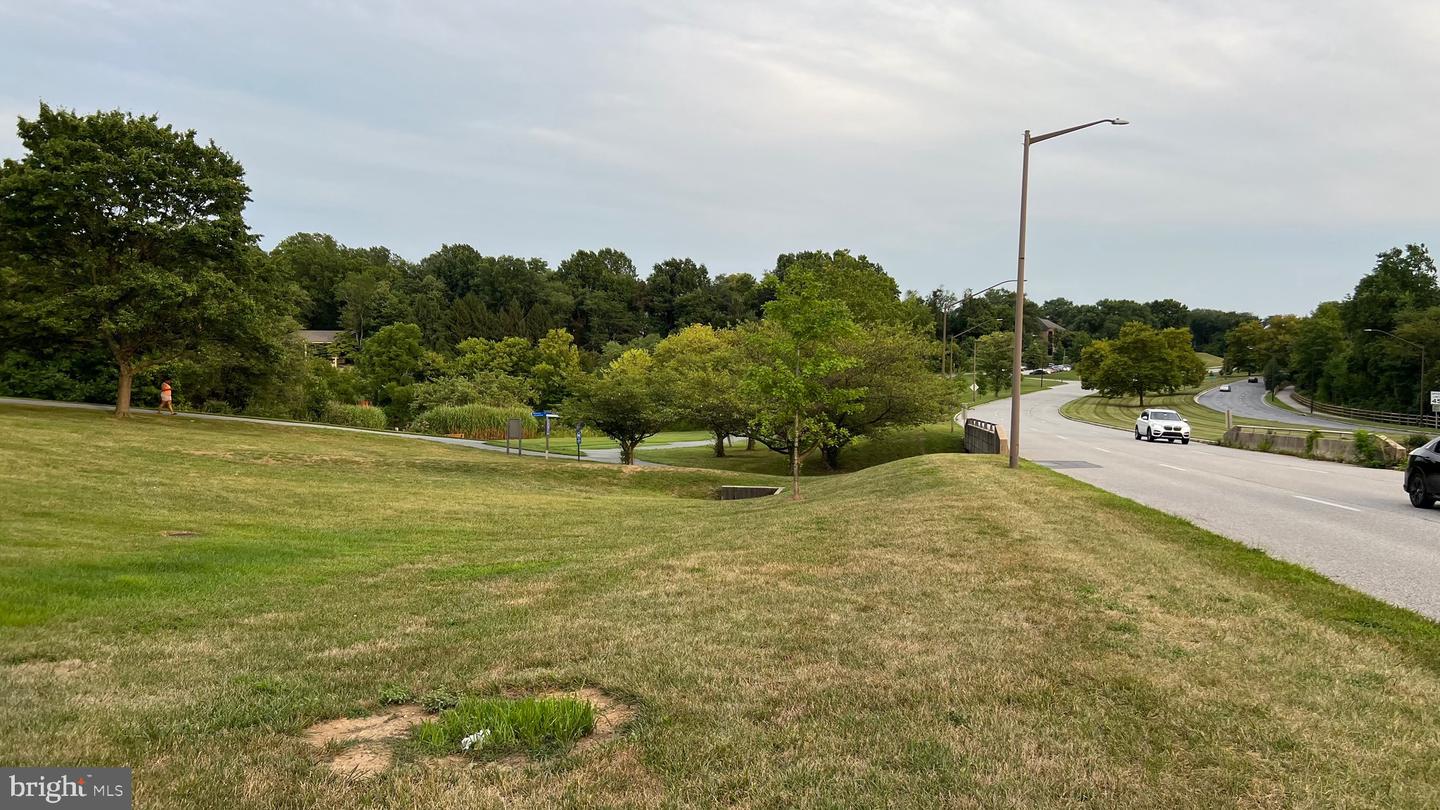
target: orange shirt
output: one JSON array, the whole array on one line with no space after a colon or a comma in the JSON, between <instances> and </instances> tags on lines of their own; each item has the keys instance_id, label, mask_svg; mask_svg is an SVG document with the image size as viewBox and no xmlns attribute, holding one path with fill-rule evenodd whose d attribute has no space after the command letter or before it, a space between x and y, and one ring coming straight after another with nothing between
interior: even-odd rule
<instances>
[{"instance_id":1,"label":"orange shirt","mask_svg":"<svg viewBox=\"0 0 1440 810\"><path fill-rule=\"evenodd\" d=\"M172 397L172 387L167 383L163 383L160 389L162 401L170 401Z\"/></svg>"}]
</instances>

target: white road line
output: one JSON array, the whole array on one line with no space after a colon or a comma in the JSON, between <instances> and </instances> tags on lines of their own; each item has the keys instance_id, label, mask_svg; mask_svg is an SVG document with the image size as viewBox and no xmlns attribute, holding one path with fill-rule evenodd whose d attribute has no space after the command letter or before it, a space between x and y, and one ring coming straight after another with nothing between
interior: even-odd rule
<instances>
[{"instance_id":1,"label":"white road line","mask_svg":"<svg viewBox=\"0 0 1440 810\"><path fill-rule=\"evenodd\" d=\"M1363 510L1357 508L1327 501L1306 496L1294 495L1295 498L1315 503L1329 506L1353 512L1359 512Z\"/></svg>"},{"instance_id":2,"label":"white road line","mask_svg":"<svg viewBox=\"0 0 1440 810\"><path fill-rule=\"evenodd\" d=\"M1096 446L1092 448L1101 452L1109 453L1113 453L1114 451L1104 448Z\"/></svg>"},{"instance_id":3,"label":"white road line","mask_svg":"<svg viewBox=\"0 0 1440 810\"><path fill-rule=\"evenodd\" d=\"M1177 466L1161 463L1158 465L1164 467L1174 470L1183 472L1188 471L1183 468Z\"/></svg>"},{"instance_id":4,"label":"white road line","mask_svg":"<svg viewBox=\"0 0 1440 810\"><path fill-rule=\"evenodd\" d=\"M1063 440L1068 440L1068 437L1065 436L1060 434L1053 434L1058 438L1059 438Z\"/></svg>"}]
</instances>

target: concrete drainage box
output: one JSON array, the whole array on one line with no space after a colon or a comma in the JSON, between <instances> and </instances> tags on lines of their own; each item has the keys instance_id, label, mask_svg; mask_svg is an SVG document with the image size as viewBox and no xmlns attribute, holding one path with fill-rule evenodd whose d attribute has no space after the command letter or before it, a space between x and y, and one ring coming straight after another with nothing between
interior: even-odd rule
<instances>
[{"instance_id":1,"label":"concrete drainage box","mask_svg":"<svg viewBox=\"0 0 1440 810\"><path fill-rule=\"evenodd\" d=\"M783 491L783 487L723 485L720 489L720 500L737 500L771 496L776 495Z\"/></svg>"}]
</instances>

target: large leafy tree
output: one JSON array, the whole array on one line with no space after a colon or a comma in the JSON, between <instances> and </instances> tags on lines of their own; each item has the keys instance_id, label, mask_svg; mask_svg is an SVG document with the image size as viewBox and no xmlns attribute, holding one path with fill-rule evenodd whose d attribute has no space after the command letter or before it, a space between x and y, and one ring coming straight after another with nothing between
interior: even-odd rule
<instances>
[{"instance_id":1,"label":"large leafy tree","mask_svg":"<svg viewBox=\"0 0 1440 810\"><path fill-rule=\"evenodd\" d=\"M751 424L759 439L773 449L785 449L791 458L792 498L800 498L799 475L802 456L825 442L844 441L845 428L836 423L836 417L861 408L859 401L865 391L834 385L834 377L860 361L841 347L859 333L845 302L833 297L834 289L820 268L791 265L785 278L776 285L777 298L765 304L765 317L759 327L747 332L747 352L752 361L746 373L747 393L758 409Z\"/></svg>"},{"instance_id":2,"label":"large leafy tree","mask_svg":"<svg viewBox=\"0 0 1440 810\"><path fill-rule=\"evenodd\" d=\"M655 372L654 361L650 354L639 349L627 351L596 375L581 375L575 382L575 391L563 408L568 417L595 428L620 445L622 465L634 464L634 450L639 443L661 431L673 420L672 393Z\"/></svg>"},{"instance_id":3,"label":"large leafy tree","mask_svg":"<svg viewBox=\"0 0 1440 810\"><path fill-rule=\"evenodd\" d=\"M854 256L847 249L832 252L812 251L782 255L777 258L775 269L766 277L765 286L771 293L771 297L778 297L779 291L792 274L803 273L813 277L823 288L827 297L844 304L851 319L858 323L906 323L914 317L915 311L902 302L898 285L881 266L864 255Z\"/></svg>"},{"instance_id":4,"label":"large leafy tree","mask_svg":"<svg viewBox=\"0 0 1440 810\"><path fill-rule=\"evenodd\" d=\"M652 272L645 282L645 307L654 330L666 335L690 323L708 321L702 304L710 283L708 269L688 258L671 258L654 265Z\"/></svg>"},{"instance_id":5,"label":"large leafy tree","mask_svg":"<svg viewBox=\"0 0 1440 810\"><path fill-rule=\"evenodd\" d=\"M1192 337L1187 329L1176 328L1157 330L1146 324L1136 322L1125 325L1115 339L1095 341L1083 350L1078 368L1083 387L1097 390L1102 396L1113 397L1136 393L1143 407L1146 392L1171 392L1202 382L1206 373L1205 365L1191 347Z\"/></svg>"},{"instance_id":6,"label":"large leafy tree","mask_svg":"<svg viewBox=\"0 0 1440 810\"><path fill-rule=\"evenodd\" d=\"M977 378L974 382L982 392L987 389L996 394L1009 385L1012 376L1014 332L995 332L983 335L976 339L974 347L974 360Z\"/></svg>"},{"instance_id":7,"label":"large leafy tree","mask_svg":"<svg viewBox=\"0 0 1440 810\"><path fill-rule=\"evenodd\" d=\"M560 263L555 276L568 288L575 300L571 331L582 348L598 351L609 341L626 342L644 333L647 325L643 312L644 283L639 279L633 262L622 252L607 247L598 251L578 251Z\"/></svg>"},{"instance_id":8,"label":"large leafy tree","mask_svg":"<svg viewBox=\"0 0 1440 810\"><path fill-rule=\"evenodd\" d=\"M204 346L262 326L266 315L251 290L267 279L246 256L255 242L242 215L249 196L240 163L212 142L199 143L194 132L161 125L155 116L135 116L119 111L83 115L42 104L35 119L20 119L17 131L26 155L0 164L0 266L5 267L5 315L35 324L57 341L104 346L117 370L116 415L128 415L134 376L199 352Z\"/></svg>"},{"instance_id":9,"label":"large leafy tree","mask_svg":"<svg viewBox=\"0 0 1440 810\"><path fill-rule=\"evenodd\" d=\"M531 357L530 377L537 392L540 407L556 407L568 395L571 383L582 371L580 353L574 342L573 336L561 329L551 329L538 341Z\"/></svg>"},{"instance_id":10,"label":"large leafy tree","mask_svg":"<svg viewBox=\"0 0 1440 810\"><path fill-rule=\"evenodd\" d=\"M424 351L421 331L418 325L407 323L399 323L386 326L376 332L365 344L358 359L358 368L376 389L389 385L406 385L414 382L420 370Z\"/></svg>"},{"instance_id":11,"label":"large leafy tree","mask_svg":"<svg viewBox=\"0 0 1440 810\"><path fill-rule=\"evenodd\" d=\"M742 386L745 370L736 332L717 330L708 325L697 324L684 328L658 343L654 354L662 383L672 391L677 420L708 429L713 434L715 457L725 456L725 438L744 431L754 408L745 395Z\"/></svg>"},{"instance_id":12,"label":"large leafy tree","mask_svg":"<svg viewBox=\"0 0 1440 810\"><path fill-rule=\"evenodd\" d=\"M271 259L291 277L307 297L299 314L300 322L310 328L319 329L339 328L341 303L337 297L337 287L345 277L364 268L364 259L354 251L340 244L332 236L316 233L298 233L281 240L270 252Z\"/></svg>"},{"instance_id":13,"label":"large leafy tree","mask_svg":"<svg viewBox=\"0 0 1440 810\"><path fill-rule=\"evenodd\" d=\"M841 340L838 345L840 353L856 360L830 375L826 385L834 390L860 392L855 400L842 399L826 418L837 427L821 437L820 448L827 468L838 470L841 452L858 437L877 435L898 428L935 422L952 412L957 400L955 386L933 370L930 362L936 352L936 344L907 327L880 324L861 328L856 333Z\"/></svg>"}]
</instances>

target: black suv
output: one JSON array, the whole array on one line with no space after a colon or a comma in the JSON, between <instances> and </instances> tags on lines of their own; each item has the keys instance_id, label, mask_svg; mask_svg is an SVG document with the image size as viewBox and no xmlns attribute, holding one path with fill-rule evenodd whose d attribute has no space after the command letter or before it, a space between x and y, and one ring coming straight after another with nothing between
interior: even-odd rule
<instances>
[{"instance_id":1,"label":"black suv","mask_svg":"<svg viewBox=\"0 0 1440 810\"><path fill-rule=\"evenodd\" d=\"M1410 452L1404 487L1409 496L1411 504L1417 508L1432 508L1440 494L1440 439L1435 439Z\"/></svg>"}]
</instances>

